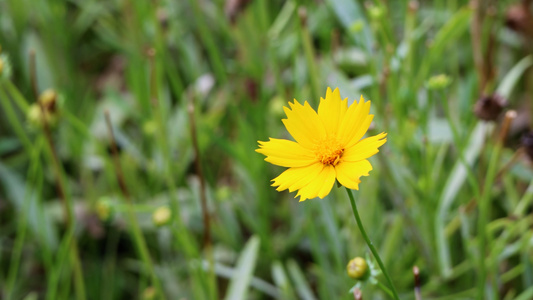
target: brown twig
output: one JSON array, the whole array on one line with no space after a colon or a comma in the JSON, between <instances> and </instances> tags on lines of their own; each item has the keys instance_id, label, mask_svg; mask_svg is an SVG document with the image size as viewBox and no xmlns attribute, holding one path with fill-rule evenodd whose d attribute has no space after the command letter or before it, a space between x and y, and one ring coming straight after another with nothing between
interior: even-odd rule
<instances>
[{"instance_id":1,"label":"brown twig","mask_svg":"<svg viewBox=\"0 0 533 300\"><path fill-rule=\"evenodd\" d=\"M500 131L498 141L501 145L503 145L507 137L512 121L516 118L517 114L515 110L510 110L506 112L506 113L503 120Z\"/></svg>"},{"instance_id":2,"label":"brown twig","mask_svg":"<svg viewBox=\"0 0 533 300\"><path fill-rule=\"evenodd\" d=\"M416 300L421 300L420 281L420 272L418 267L414 265L413 269L414 281L415 285L414 289L415 297Z\"/></svg>"},{"instance_id":3,"label":"brown twig","mask_svg":"<svg viewBox=\"0 0 533 300\"><path fill-rule=\"evenodd\" d=\"M39 101L39 95L37 85L36 67L35 50L30 50L30 60L29 64L30 70L30 78L34 97L41 110L42 119L42 127L52 156L54 171L56 175L56 189L63 206L64 214L67 228L71 225L73 220L71 208L68 201L64 187L62 183L62 177L60 167L60 163L54 143L48 122L46 109L41 101Z\"/></svg>"},{"instance_id":4,"label":"brown twig","mask_svg":"<svg viewBox=\"0 0 533 300\"><path fill-rule=\"evenodd\" d=\"M524 148L523 147L519 147L514 153L510 160L501 168L496 176L496 182L500 182L503 175L504 174L516 163L525 152Z\"/></svg>"},{"instance_id":5,"label":"brown twig","mask_svg":"<svg viewBox=\"0 0 533 300\"><path fill-rule=\"evenodd\" d=\"M481 10L481 3L477 0L472 0L470 3L474 10L474 15L471 22L471 32L472 40L471 38L474 59L474 63L478 74L479 80L479 90L481 94L484 89L485 83L485 68L483 56L482 43L482 35L481 30L483 18Z\"/></svg>"},{"instance_id":6,"label":"brown twig","mask_svg":"<svg viewBox=\"0 0 533 300\"><path fill-rule=\"evenodd\" d=\"M118 154L118 150L116 141L111 121L108 109L104 113L108 131L110 139L112 155L117 179L120 188L122 193L129 203L131 201L131 197L126 185Z\"/></svg>"},{"instance_id":7,"label":"brown twig","mask_svg":"<svg viewBox=\"0 0 533 300\"><path fill-rule=\"evenodd\" d=\"M56 188L63 207L65 218L66 227L72 235L74 232L74 226L72 212L72 204L67 197L63 180L61 165L53 140L50 128L46 117L47 113L43 103L39 101L39 97L37 85L36 67L35 50L30 50L30 60L29 64L30 70L30 78L34 96L40 108L42 116L42 126L49 148L52 158L52 162L56 177ZM74 282L77 298L82 300L86 299L82 265L77 244L75 240L72 240L70 247L70 253L73 265L74 273Z\"/></svg>"},{"instance_id":8,"label":"brown twig","mask_svg":"<svg viewBox=\"0 0 533 300\"><path fill-rule=\"evenodd\" d=\"M189 99L188 108L189 117L191 134L192 141L195 154L195 167L198 178L199 176L200 188L200 196L202 212L204 227L204 246L207 247L211 246L210 218L207 205L207 199L205 189L205 180L202 169L201 164L201 160L199 147L197 137L195 115L195 108L194 97L191 92Z\"/></svg>"},{"instance_id":9,"label":"brown twig","mask_svg":"<svg viewBox=\"0 0 533 300\"><path fill-rule=\"evenodd\" d=\"M36 71L36 66L35 51L32 49L29 54L30 58L29 64L30 72L30 82L31 80L32 91L34 95L34 99L38 100L39 96L37 84Z\"/></svg>"}]
</instances>

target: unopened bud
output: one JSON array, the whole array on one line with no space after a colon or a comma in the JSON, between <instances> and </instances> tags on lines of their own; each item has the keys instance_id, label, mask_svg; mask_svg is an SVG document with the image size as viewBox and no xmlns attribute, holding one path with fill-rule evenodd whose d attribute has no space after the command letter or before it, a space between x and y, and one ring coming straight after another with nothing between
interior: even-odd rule
<instances>
[{"instance_id":1,"label":"unopened bud","mask_svg":"<svg viewBox=\"0 0 533 300\"><path fill-rule=\"evenodd\" d=\"M105 197L103 197L97 201L95 209L98 216L102 221L107 221L111 219L113 212L113 208L109 200Z\"/></svg>"},{"instance_id":2,"label":"unopened bud","mask_svg":"<svg viewBox=\"0 0 533 300\"><path fill-rule=\"evenodd\" d=\"M35 104L31 104L27 112L27 117L29 124L36 127L40 127L43 119L42 114L43 116L42 111L39 105L34 103Z\"/></svg>"},{"instance_id":3,"label":"unopened bud","mask_svg":"<svg viewBox=\"0 0 533 300\"><path fill-rule=\"evenodd\" d=\"M151 300L156 299L156 295L157 295L156 291L154 287L150 286L145 289L142 294L142 300Z\"/></svg>"},{"instance_id":4,"label":"unopened bud","mask_svg":"<svg viewBox=\"0 0 533 300\"><path fill-rule=\"evenodd\" d=\"M363 20L362 20L358 19L360 20L355 21L350 25L349 30L354 33L358 33L362 31L364 27L365 24L364 24Z\"/></svg>"},{"instance_id":5,"label":"unopened bud","mask_svg":"<svg viewBox=\"0 0 533 300\"><path fill-rule=\"evenodd\" d=\"M157 131L158 127L156 122L152 120L148 120L150 121L146 121L143 125L143 130L144 134L150 136L154 135Z\"/></svg>"},{"instance_id":6,"label":"unopened bud","mask_svg":"<svg viewBox=\"0 0 533 300\"><path fill-rule=\"evenodd\" d=\"M57 95L56 91L53 89L48 89L46 90L40 94L39 98L39 102L42 104L46 111L52 113L56 111Z\"/></svg>"},{"instance_id":7,"label":"unopened bud","mask_svg":"<svg viewBox=\"0 0 533 300\"><path fill-rule=\"evenodd\" d=\"M347 265L347 272L349 276L355 279L363 279L367 276L368 272L368 266L364 258L358 257L353 258L355 259L350 260L348 264Z\"/></svg>"},{"instance_id":8,"label":"unopened bud","mask_svg":"<svg viewBox=\"0 0 533 300\"><path fill-rule=\"evenodd\" d=\"M368 8L368 13L370 18L374 20L378 20L381 19L384 14L384 11L382 7L373 5Z\"/></svg>"},{"instance_id":9,"label":"unopened bud","mask_svg":"<svg viewBox=\"0 0 533 300\"><path fill-rule=\"evenodd\" d=\"M444 74L440 74L440 75L433 76L427 81L426 85L429 90L440 90L444 89L450 85L451 81L452 81L450 77Z\"/></svg>"},{"instance_id":10,"label":"unopened bud","mask_svg":"<svg viewBox=\"0 0 533 300\"><path fill-rule=\"evenodd\" d=\"M479 119L486 121L495 121L507 105L507 100L501 96L497 94L486 96L482 96L476 103L474 108L474 112Z\"/></svg>"},{"instance_id":11,"label":"unopened bud","mask_svg":"<svg viewBox=\"0 0 533 300\"><path fill-rule=\"evenodd\" d=\"M163 226L167 224L171 221L172 215L172 213L170 209L166 206L161 206L154 211L152 215L152 220L155 225L159 227L159 226Z\"/></svg>"}]
</instances>

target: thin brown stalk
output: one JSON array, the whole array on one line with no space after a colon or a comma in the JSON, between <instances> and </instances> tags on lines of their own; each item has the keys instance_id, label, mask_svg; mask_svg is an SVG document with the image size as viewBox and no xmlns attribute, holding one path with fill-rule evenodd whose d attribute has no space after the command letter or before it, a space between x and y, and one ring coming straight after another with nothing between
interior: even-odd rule
<instances>
[{"instance_id":1,"label":"thin brown stalk","mask_svg":"<svg viewBox=\"0 0 533 300\"><path fill-rule=\"evenodd\" d=\"M485 69L486 69L483 52L482 39L483 10L482 5L479 0L473 0L469 3L474 10L474 15L471 22L471 39L473 52L474 62L479 79L479 89L480 93L483 93L486 84Z\"/></svg>"},{"instance_id":2,"label":"thin brown stalk","mask_svg":"<svg viewBox=\"0 0 533 300\"><path fill-rule=\"evenodd\" d=\"M516 163L525 152L523 147L517 149L509 161L501 168L496 177L496 182L498 182L500 181L502 176Z\"/></svg>"},{"instance_id":3,"label":"thin brown stalk","mask_svg":"<svg viewBox=\"0 0 533 300\"><path fill-rule=\"evenodd\" d=\"M30 70L30 78L34 96L40 108L42 116L42 127L49 149L51 155L52 163L55 174L55 179L56 189L62 204L65 218L66 227L72 235L74 232L74 226L72 212L72 204L70 200L67 196L62 170L61 163L58 157L56 148L54 144L50 128L48 122L46 109L43 104L38 98L38 94L36 70L36 66L35 51L31 50L30 53L30 60L29 64ZM70 247L70 257L72 260L74 272L74 280L77 299L83 300L86 299L85 289L82 266L76 241L74 240Z\"/></svg>"},{"instance_id":4,"label":"thin brown stalk","mask_svg":"<svg viewBox=\"0 0 533 300\"><path fill-rule=\"evenodd\" d=\"M503 145L507 137L512 121L516 118L517 114L515 110L508 110L505 115L502 123L498 141L501 145Z\"/></svg>"},{"instance_id":5,"label":"thin brown stalk","mask_svg":"<svg viewBox=\"0 0 533 300\"><path fill-rule=\"evenodd\" d=\"M201 159L200 152L198 144L196 128L194 95L189 97L188 109L192 142L195 154L195 167L197 175L199 179L200 185L200 197L202 212L204 227L204 239L203 241L204 247L209 247L211 244L210 219L207 204L207 199L205 189L205 180L202 169L201 164Z\"/></svg>"},{"instance_id":6,"label":"thin brown stalk","mask_svg":"<svg viewBox=\"0 0 533 300\"><path fill-rule=\"evenodd\" d=\"M112 155L114 164L114 168L118 183L124 198L126 198L128 205L128 213L131 225L133 237L142 260L146 265L150 274L152 282L158 293L158 299L166 299L163 288L160 281L155 272L155 268L149 253L147 245L135 215L133 207L133 202L131 198L131 195L127 187L121 166L118 154L118 150L116 141L109 113L106 109L105 114L105 118L111 145Z\"/></svg>"},{"instance_id":7,"label":"thin brown stalk","mask_svg":"<svg viewBox=\"0 0 533 300\"><path fill-rule=\"evenodd\" d=\"M413 269L414 281L415 284L414 288L415 298L416 300L420 300L422 299L421 295L420 286L420 272L418 267L414 265Z\"/></svg>"},{"instance_id":8,"label":"thin brown stalk","mask_svg":"<svg viewBox=\"0 0 533 300\"><path fill-rule=\"evenodd\" d=\"M131 199L130 194L126 185L118 154L118 149L109 113L106 109L105 114L105 118L110 138L111 148L113 161L116 175L119 186L124 197L127 201L131 203Z\"/></svg>"},{"instance_id":9,"label":"thin brown stalk","mask_svg":"<svg viewBox=\"0 0 533 300\"><path fill-rule=\"evenodd\" d=\"M36 73L36 65L35 52L32 48L32 50L30 50L29 58L30 58L29 64L30 72L30 78L32 89L32 91L34 95L34 99L38 100L39 95L38 91Z\"/></svg>"},{"instance_id":10,"label":"thin brown stalk","mask_svg":"<svg viewBox=\"0 0 533 300\"><path fill-rule=\"evenodd\" d=\"M36 100L40 108L42 117L42 126L52 157L53 162L53 166L56 177L55 183L57 192L62 202L66 223L67 228L71 226L73 220L72 215L70 204L66 196L66 192L62 183L62 173L60 168L60 164L56 149L53 140L50 128L48 122L46 109L41 101L38 100L39 94L38 95L36 72L36 67L35 52L31 49L30 56L30 76L33 93Z\"/></svg>"}]
</instances>

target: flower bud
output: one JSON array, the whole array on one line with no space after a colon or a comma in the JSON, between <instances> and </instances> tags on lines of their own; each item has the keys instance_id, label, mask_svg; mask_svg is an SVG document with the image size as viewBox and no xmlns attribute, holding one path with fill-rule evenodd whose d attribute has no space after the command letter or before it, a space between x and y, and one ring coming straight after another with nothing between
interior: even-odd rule
<instances>
[{"instance_id":1,"label":"flower bud","mask_svg":"<svg viewBox=\"0 0 533 300\"><path fill-rule=\"evenodd\" d=\"M450 85L451 81L452 81L450 77L444 74L440 74L440 75L433 76L427 81L426 86L429 90L440 90L444 89Z\"/></svg>"},{"instance_id":2,"label":"flower bud","mask_svg":"<svg viewBox=\"0 0 533 300\"><path fill-rule=\"evenodd\" d=\"M156 133L158 129L158 125L155 121L151 120L147 121L143 124L143 130L144 134L148 136L152 136Z\"/></svg>"},{"instance_id":3,"label":"flower bud","mask_svg":"<svg viewBox=\"0 0 533 300\"><path fill-rule=\"evenodd\" d=\"M384 11L382 7L373 5L368 8L368 13L370 18L374 20L379 20L384 15Z\"/></svg>"},{"instance_id":4,"label":"flower bud","mask_svg":"<svg viewBox=\"0 0 533 300\"><path fill-rule=\"evenodd\" d=\"M98 216L102 221L106 221L110 220L113 214L113 208L108 198L106 197L102 197L97 201L95 209Z\"/></svg>"},{"instance_id":5,"label":"flower bud","mask_svg":"<svg viewBox=\"0 0 533 300\"><path fill-rule=\"evenodd\" d=\"M360 19L356 21L355 21L350 25L349 30L353 33L358 33L362 31L364 27L365 24L362 19L361 21Z\"/></svg>"},{"instance_id":6,"label":"flower bud","mask_svg":"<svg viewBox=\"0 0 533 300\"><path fill-rule=\"evenodd\" d=\"M152 215L152 220L155 225L159 227L162 226L166 225L171 221L172 217L172 213L170 209L166 206L161 206L154 211Z\"/></svg>"},{"instance_id":7,"label":"flower bud","mask_svg":"<svg viewBox=\"0 0 533 300\"><path fill-rule=\"evenodd\" d=\"M156 299L157 292L156 291L154 287L150 286L143 291L142 296L142 300L151 300Z\"/></svg>"},{"instance_id":8,"label":"flower bud","mask_svg":"<svg viewBox=\"0 0 533 300\"><path fill-rule=\"evenodd\" d=\"M349 276L355 279L365 279L368 274L368 266L364 258L358 257L353 258L355 259L350 260L348 264L347 265L347 272Z\"/></svg>"},{"instance_id":9,"label":"flower bud","mask_svg":"<svg viewBox=\"0 0 533 300\"><path fill-rule=\"evenodd\" d=\"M32 126L36 127L40 127L42 123L43 117L43 115L41 109L39 105L34 103L35 104L31 104L27 112L27 117L28 121Z\"/></svg>"},{"instance_id":10,"label":"flower bud","mask_svg":"<svg viewBox=\"0 0 533 300\"><path fill-rule=\"evenodd\" d=\"M32 103L34 104L31 104L27 112L27 117L29 124L33 127L38 128L42 126L44 121L46 121L47 122L49 126L53 127L57 123L57 119L56 114L53 114L47 111L45 111L44 116L43 118L43 112L39 104L35 103Z\"/></svg>"},{"instance_id":11,"label":"flower bud","mask_svg":"<svg viewBox=\"0 0 533 300\"><path fill-rule=\"evenodd\" d=\"M501 96L497 94L487 96L485 95L478 99L476 103L474 108L474 112L479 119L486 121L495 121L501 113L507 104L507 100Z\"/></svg>"},{"instance_id":12,"label":"flower bud","mask_svg":"<svg viewBox=\"0 0 533 300\"><path fill-rule=\"evenodd\" d=\"M56 111L57 95L56 91L53 89L48 89L41 93L39 97L39 101L44 107L47 112L53 113Z\"/></svg>"}]
</instances>

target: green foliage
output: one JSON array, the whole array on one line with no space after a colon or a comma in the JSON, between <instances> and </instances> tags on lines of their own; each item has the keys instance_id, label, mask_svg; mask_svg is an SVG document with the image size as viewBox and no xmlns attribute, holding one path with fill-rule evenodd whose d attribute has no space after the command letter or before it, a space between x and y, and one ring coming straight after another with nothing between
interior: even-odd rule
<instances>
[{"instance_id":1,"label":"green foliage","mask_svg":"<svg viewBox=\"0 0 533 300\"><path fill-rule=\"evenodd\" d=\"M346 274L346 265L354 256L369 257L371 265L377 265L356 227L346 192L335 187L329 197L298 202L293 193L275 191L269 184L283 169L266 163L256 151L257 141L275 137L289 137L282 123L284 105L294 98L316 105L328 86L337 88L351 103L362 95L372 101L374 121L370 134L387 131L388 141L372 159L373 170L354 193L361 218L402 299L415 299L412 266L420 268L420 291L423 299L530 299L533 294L532 220L533 178L531 163L520 147L519 136L528 129L531 110L532 78L531 36L526 32L504 26L511 3L502 0L491 7L471 7L467 1L306 1L280 0L234 1L208 0L196 1L0 0L0 45L3 67L0 83L0 299L354 299L349 290L357 283ZM478 98L495 93L502 95L519 114L502 140L503 114L494 122L479 121L473 111ZM42 116L39 94L53 88L61 100L53 109L53 127L44 118L28 119L28 114ZM365 299L388 299L385 277L377 273L378 281L358 283ZM155 226L151 215L160 207L169 207L171 218ZM210 239L206 239L206 223L210 229Z\"/></svg>"}]
</instances>

